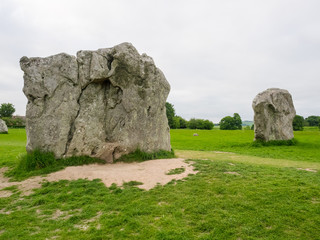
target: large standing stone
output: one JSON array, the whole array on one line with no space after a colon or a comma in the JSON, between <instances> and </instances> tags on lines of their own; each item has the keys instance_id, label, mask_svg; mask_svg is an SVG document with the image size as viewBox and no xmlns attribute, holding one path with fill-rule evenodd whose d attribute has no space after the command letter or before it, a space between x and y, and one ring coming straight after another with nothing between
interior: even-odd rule
<instances>
[{"instance_id":1,"label":"large standing stone","mask_svg":"<svg viewBox=\"0 0 320 240\"><path fill-rule=\"evenodd\" d=\"M130 43L124 43L111 48L94 51L81 51L77 52L77 58L66 54L60 54L45 58L31 58L23 57L20 61L21 67L24 72L24 92L28 99L26 118L27 140L27 151L37 148L48 151L53 151L57 157L86 155L100 158L110 162L124 154L133 151L138 148L147 152L162 150L171 151L169 129L166 116L165 103L170 90L170 86L163 74L155 65L152 59L144 54L140 55Z\"/></svg>"},{"instance_id":2,"label":"large standing stone","mask_svg":"<svg viewBox=\"0 0 320 240\"><path fill-rule=\"evenodd\" d=\"M276 140L289 140L293 138L293 130L292 123L296 113L290 93L287 90L275 88L270 88L260 93L254 98L252 106L254 111L254 124L255 140L261 140L265 141Z\"/></svg>"},{"instance_id":3,"label":"large standing stone","mask_svg":"<svg viewBox=\"0 0 320 240\"><path fill-rule=\"evenodd\" d=\"M7 134L8 133L8 129L6 124L5 121L4 122L1 118L0 121L0 134Z\"/></svg>"}]
</instances>

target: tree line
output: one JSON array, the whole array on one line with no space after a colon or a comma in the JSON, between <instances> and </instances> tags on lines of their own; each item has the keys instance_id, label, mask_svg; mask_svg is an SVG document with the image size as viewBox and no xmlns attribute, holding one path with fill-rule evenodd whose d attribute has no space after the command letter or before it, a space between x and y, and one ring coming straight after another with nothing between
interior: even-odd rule
<instances>
[{"instance_id":1,"label":"tree line","mask_svg":"<svg viewBox=\"0 0 320 240\"><path fill-rule=\"evenodd\" d=\"M179 116L175 115L175 111L174 106L170 103L166 101L166 111L169 125L171 129L187 128L194 129L206 129L210 130L213 129L214 125L211 121L203 119L199 119L193 118L188 121ZM315 116L313 115L306 118L299 115L295 115L293 122L293 131L302 131L305 126L316 126L320 128L320 116ZM240 116L238 113L234 113L233 116L227 116L221 119L220 123L219 121L220 130L242 130L242 121ZM251 128L253 131L253 124ZM249 130L250 128L248 125L247 127Z\"/></svg>"},{"instance_id":2,"label":"tree line","mask_svg":"<svg viewBox=\"0 0 320 240\"><path fill-rule=\"evenodd\" d=\"M205 129L209 130L213 129L214 125L211 121L203 119L199 119L193 118L188 121L181 117L181 116L176 116L174 107L171 103L167 102L166 103L166 112L168 120L169 127L172 129L182 129L186 128L193 129Z\"/></svg>"},{"instance_id":3,"label":"tree line","mask_svg":"<svg viewBox=\"0 0 320 240\"><path fill-rule=\"evenodd\" d=\"M214 128L214 125L212 121L205 119L199 119L193 118L188 121L181 117L182 116L176 116L174 107L171 103L167 102L166 103L166 112L168 120L169 127L172 129L182 129L186 128L193 129L203 129L210 130ZM229 116L224 117L220 122L220 129L223 130L233 130L242 129L242 121L240 116L238 113L234 113L233 117Z\"/></svg>"},{"instance_id":4,"label":"tree line","mask_svg":"<svg viewBox=\"0 0 320 240\"><path fill-rule=\"evenodd\" d=\"M222 130L241 130L242 128L242 121L240 115L238 113L234 113L233 117L229 116L227 116L221 119L220 123L219 123L221 131Z\"/></svg>"},{"instance_id":5,"label":"tree line","mask_svg":"<svg viewBox=\"0 0 320 240\"><path fill-rule=\"evenodd\" d=\"M320 116L316 116L312 115L313 116L309 116L306 118L302 117L304 116L297 115L294 117L293 124L293 130L296 131L303 131L304 127L307 126L319 127L320 130Z\"/></svg>"},{"instance_id":6,"label":"tree line","mask_svg":"<svg viewBox=\"0 0 320 240\"><path fill-rule=\"evenodd\" d=\"M166 113L168 120L169 127L172 129L182 129L186 128L193 129L204 129L211 130L214 126L213 122L206 119L199 119L193 118L188 121L181 117L176 115L175 112L174 105L166 101ZM8 127L25 127L25 117L13 116L15 109L14 105L10 103L2 103L0 106L0 118L4 120ZM299 115L295 115L293 122L293 131L302 131L305 126L316 126L320 128L320 116L311 115L306 118ZM232 116L227 116L221 119L219 123L221 130L242 130L242 121L240 116L237 112Z\"/></svg>"},{"instance_id":7,"label":"tree line","mask_svg":"<svg viewBox=\"0 0 320 240\"><path fill-rule=\"evenodd\" d=\"M15 109L14 105L10 103L2 103L0 106L0 118L6 123L7 127L12 128L24 128L25 126L25 117L13 116Z\"/></svg>"}]
</instances>

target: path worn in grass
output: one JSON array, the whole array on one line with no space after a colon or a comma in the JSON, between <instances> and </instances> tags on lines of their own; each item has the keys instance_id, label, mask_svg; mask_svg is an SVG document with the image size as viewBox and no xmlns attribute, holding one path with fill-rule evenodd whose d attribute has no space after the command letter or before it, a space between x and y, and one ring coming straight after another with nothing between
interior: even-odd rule
<instances>
[{"instance_id":1,"label":"path worn in grass","mask_svg":"<svg viewBox=\"0 0 320 240\"><path fill-rule=\"evenodd\" d=\"M229 152L209 151L203 151L181 150L176 150L175 152L177 156L182 158L189 159L198 159L219 160L246 163L257 165L265 165L279 167L284 167L301 168L300 170L306 169L306 171L313 170L320 171L320 162L315 162L297 161L284 159L264 158L260 157L237 154Z\"/></svg>"},{"instance_id":2,"label":"path worn in grass","mask_svg":"<svg viewBox=\"0 0 320 240\"><path fill-rule=\"evenodd\" d=\"M311 162L320 162L320 132L318 128L311 131L298 131L294 132L294 136L298 143L290 147L285 145L279 146L263 146L259 147L252 145L254 136L253 130L206 130L174 129L170 131L171 135L171 143L172 147L175 151L180 150L209 151L217 151L232 152L240 154L266 158L282 159ZM192 135L195 132L200 135L196 137Z\"/></svg>"}]
</instances>

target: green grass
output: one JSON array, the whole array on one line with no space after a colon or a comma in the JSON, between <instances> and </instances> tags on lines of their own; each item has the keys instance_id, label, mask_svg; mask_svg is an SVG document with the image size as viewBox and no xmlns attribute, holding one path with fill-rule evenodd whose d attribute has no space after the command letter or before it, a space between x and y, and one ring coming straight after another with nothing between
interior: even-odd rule
<instances>
[{"instance_id":1,"label":"green grass","mask_svg":"<svg viewBox=\"0 0 320 240\"><path fill-rule=\"evenodd\" d=\"M50 152L43 152L38 149L37 149L33 151L32 152L22 156L21 157L19 164L17 168L21 170L22 171L30 171L37 170L52 166L56 163L56 161L54 153Z\"/></svg>"},{"instance_id":2,"label":"green grass","mask_svg":"<svg viewBox=\"0 0 320 240\"><path fill-rule=\"evenodd\" d=\"M99 159L93 158L86 156L62 158L63 159L55 159L54 154L49 152L43 152L37 149L32 152L27 154L25 148L26 140L25 129L10 129L6 137L0 136L1 147L3 151L0 157L0 166L7 166L11 168L5 175L11 178L11 180L20 181L32 176L42 175L61 170L68 166L75 166L94 163L104 163L104 161ZM134 152L123 156L116 162L139 162L154 159L158 159L171 158L175 157L174 151L161 151L150 153L143 152L138 149ZM24 148L19 148L21 144Z\"/></svg>"},{"instance_id":3,"label":"green grass","mask_svg":"<svg viewBox=\"0 0 320 240\"><path fill-rule=\"evenodd\" d=\"M163 159L174 158L175 156L174 152L173 150L169 151L160 150L160 151L150 153L144 152L139 149L138 149L133 152L122 156L114 162L124 162L128 163L133 162L140 162L148 160L157 159Z\"/></svg>"},{"instance_id":4,"label":"green grass","mask_svg":"<svg viewBox=\"0 0 320 240\"><path fill-rule=\"evenodd\" d=\"M181 167L183 168L178 168L172 169L167 173L165 174L168 175L173 175L180 174L184 172L185 172L185 168Z\"/></svg>"},{"instance_id":5,"label":"green grass","mask_svg":"<svg viewBox=\"0 0 320 240\"><path fill-rule=\"evenodd\" d=\"M1 190L13 192L10 197L0 198L0 239L145 239L244 239L274 239L278 240L295 239L308 240L320 238L320 184L319 131L307 129L311 131L295 132L296 145L290 146L252 146L253 131L219 131L171 130L172 145L178 156L191 158L198 173L183 180L173 181L164 186L159 185L147 192L136 187L143 183L135 181L124 183L123 186L112 185L108 188L99 180L90 181L86 180L50 182L44 182L42 188L36 189L32 195L24 196L15 185ZM24 153L25 138L22 129L9 129L9 135L0 135L0 166L18 167L18 156ZM317 169L319 172L310 172L296 169L301 167ZM172 169L172 174L178 174L181 169ZM215 152L213 151L236 152L242 154ZM192 137L194 132L199 133L198 137ZM46 168L33 171L42 171Z\"/></svg>"},{"instance_id":6,"label":"green grass","mask_svg":"<svg viewBox=\"0 0 320 240\"><path fill-rule=\"evenodd\" d=\"M181 158L188 159L198 159L219 161L234 162L244 163L252 165L262 165L267 166L282 167L295 168L312 169L320 171L320 162L314 162L302 161L285 159L265 158L254 156L245 155L226 152L206 151L182 150L176 150L176 155Z\"/></svg>"},{"instance_id":7,"label":"green grass","mask_svg":"<svg viewBox=\"0 0 320 240\"><path fill-rule=\"evenodd\" d=\"M21 154L27 153L25 148L26 144L26 133L25 129L8 129L8 134L1 134L0 137L0 167L8 166L9 167L13 167L17 165L19 157L20 153Z\"/></svg>"},{"instance_id":8,"label":"green grass","mask_svg":"<svg viewBox=\"0 0 320 240\"><path fill-rule=\"evenodd\" d=\"M294 132L295 140L298 142L292 146L256 146L253 144L254 132L250 130L191 130L187 129L171 130L171 140L172 148L176 150L216 151L223 151L268 158L287 159L291 160L320 162L320 131L306 128L306 131L300 131ZM196 132L200 135L195 137L192 134Z\"/></svg>"},{"instance_id":9,"label":"green grass","mask_svg":"<svg viewBox=\"0 0 320 240\"><path fill-rule=\"evenodd\" d=\"M294 169L259 166L237 163L231 165L223 161L196 160L195 166L200 173L190 176L183 181L172 182L164 186L158 186L149 191L144 191L134 187L137 183L126 184L124 188L120 188L114 185L107 189L99 180L90 181L83 180L46 183L32 195L23 198L18 191L10 197L0 199L0 209L2 213L0 219L0 239L41 239L57 237L57 239L220 239L317 239L320 234L320 180L319 173L313 173L298 171ZM233 171L240 175L226 174Z\"/></svg>"},{"instance_id":10,"label":"green grass","mask_svg":"<svg viewBox=\"0 0 320 240\"><path fill-rule=\"evenodd\" d=\"M60 159L56 159L53 153L49 152L42 152L36 149L32 152L27 154L20 155L20 158L17 166L11 169L5 173L6 176L11 178L11 180L20 181L32 176L35 176L47 174L61 170L68 166L76 166L88 164L97 163L104 164L105 162L103 160L86 156L76 156L65 158Z\"/></svg>"},{"instance_id":11,"label":"green grass","mask_svg":"<svg viewBox=\"0 0 320 240\"><path fill-rule=\"evenodd\" d=\"M293 138L294 139L286 140L272 140L265 142L267 141L260 140L256 140L251 143L251 146L254 147L259 147L282 146L290 146L297 145L298 141L297 140Z\"/></svg>"}]
</instances>

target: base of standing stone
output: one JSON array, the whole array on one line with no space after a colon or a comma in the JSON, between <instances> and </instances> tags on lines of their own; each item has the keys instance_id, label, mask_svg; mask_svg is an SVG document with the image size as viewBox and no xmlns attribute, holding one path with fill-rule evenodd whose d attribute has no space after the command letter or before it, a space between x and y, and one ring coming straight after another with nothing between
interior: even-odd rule
<instances>
[{"instance_id":1,"label":"base of standing stone","mask_svg":"<svg viewBox=\"0 0 320 240\"><path fill-rule=\"evenodd\" d=\"M255 140L259 140L267 142L274 140L289 140L294 139L292 122L296 113L290 93L287 90L275 88L270 88L260 93L254 98L253 102L252 107L254 111L254 126Z\"/></svg>"}]
</instances>

